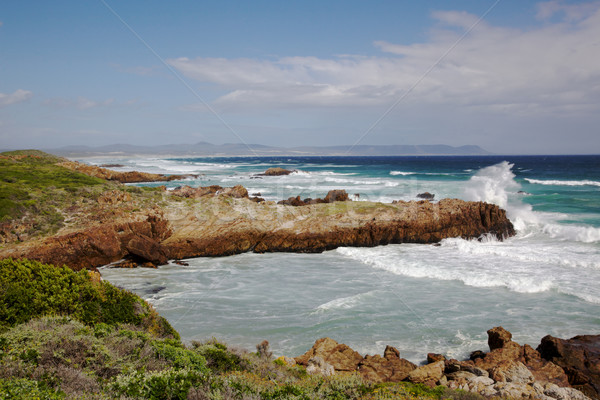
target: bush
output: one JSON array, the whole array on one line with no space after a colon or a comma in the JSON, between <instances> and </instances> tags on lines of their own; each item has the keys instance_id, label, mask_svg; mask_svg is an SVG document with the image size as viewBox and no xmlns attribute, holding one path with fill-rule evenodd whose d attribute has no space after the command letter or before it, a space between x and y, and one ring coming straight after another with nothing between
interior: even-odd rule
<instances>
[{"instance_id":1,"label":"bush","mask_svg":"<svg viewBox=\"0 0 600 400\"><path fill-rule=\"evenodd\" d=\"M152 334L162 337L172 337L179 340L179 335L164 318L160 317L151 306L135 294L115 287L105 281L93 282L86 270L75 272L66 267L57 267L28 260L2 259L0 263L0 332L9 327L26 322L32 318L44 315L68 315L88 325L104 324L109 325L124 323L142 327Z\"/></svg>"},{"instance_id":2,"label":"bush","mask_svg":"<svg viewBox=\"0 0 600 400\"><path fill-rule=\"evenodd\" d=\"M6 380L0 378L0 399L28 399L51 400L61 400L65 398L64 393L46 387L45 385L33 380L25 379L10 379Z\"/></svg>"}]
</instances>

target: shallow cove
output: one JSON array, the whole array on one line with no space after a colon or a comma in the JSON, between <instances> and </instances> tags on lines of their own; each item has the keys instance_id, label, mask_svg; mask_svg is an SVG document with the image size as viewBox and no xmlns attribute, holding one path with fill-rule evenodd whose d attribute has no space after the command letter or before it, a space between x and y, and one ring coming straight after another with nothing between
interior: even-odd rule
<instances>
[{"instance_id":1,"label":"shallow cove","mask_svg":"<svg viewBox=\"0 0 600 400\"><path fill-rule=\"evenodd\" d=\"M411 277L373 267L347 256L344 252L376 249L343 248L321 254L245 254L221 258L200 258L187 260L190 266L169 265L155 269L102 269L103 277L113 283L134 291L155 305L159 312L168 319L185 340L204 340L214 336L235 345L251 349L262 340L268 339L275 353L296 356L306 351L318 338L328 336L347 344L363 354L381 354L386 344L396 346L404 357L414 362L424 361L427 352L436 352L459 358L467 357L472 350L487 349L487 329L500 324L512 332L516 341L537 346L541 337L550 334L561 337L572 336L574 332L593 332L600 324L598 306L553 289L529 293L516 292L505 286L469 286L458 280L438 280L425 277ZM425 245L389 245L381 248L398 257L414 258L424 251L439 252L439 257L446 257L445 244L440 247Z\"/></svg>"}]
</instances>

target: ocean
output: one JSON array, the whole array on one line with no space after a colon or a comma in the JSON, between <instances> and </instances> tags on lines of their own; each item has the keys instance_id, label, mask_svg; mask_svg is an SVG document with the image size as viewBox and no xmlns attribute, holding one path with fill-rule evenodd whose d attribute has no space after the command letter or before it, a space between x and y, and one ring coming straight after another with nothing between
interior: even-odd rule
<instances>
[{"instance_id":1,"label":"ocean","mask_svg":"<svg viewBox=\"0 0 600 400\"><path fill-rule=\"evenodd\" d=\"M198 178L171 182L166 186L240 185L268 200L280 200L291 196L324 197L330 189L345 189L355 201L415 200L418 193L431 192L436 200L447 197L491 202L505 208L518 234L502 242L491 238L469 241L456 238L443 240L440 246L410 244L390 245L371 248L340 248L319 254L249 253L229 257L189 259L189 267L171 264L154 269L100 269L104 279L145 297L178 330L185 341L217 338L235 346L252 350L265 338L276 355L298 356L308 350L316 339L328 336L364 354L381 354L387 344L398 348L402 357L418 363L424 361L429 351L460 359L475 350L487 350L487 330L499 324L513 333L513 340L536 347L546 334L564 338L600 332L600 156L420 156L412 157L254 157L85 159L92 163L121 163L121 169L171 174L199 174ZM258 173L275 166L297 171L287 176L257 177Z\"/></svg>"}]
</instances>

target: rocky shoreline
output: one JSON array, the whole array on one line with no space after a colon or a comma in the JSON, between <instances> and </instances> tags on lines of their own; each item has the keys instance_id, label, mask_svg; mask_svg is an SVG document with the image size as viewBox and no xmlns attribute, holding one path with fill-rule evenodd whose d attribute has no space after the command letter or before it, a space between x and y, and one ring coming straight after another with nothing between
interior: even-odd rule
<instances>
[{"instance_id":1,"label":"rocky shoreline","mask_svg":"<svg viewBox=\"0 0 600 400\"><path fill-rule=\"evenodd\" d=\"M357 372L366 380L379 383L405 381L424 384L431 387L439 385L476 393L486 397L581 400L600 399L600 335L577 336L568 340L545 336L537 348L512 342L512 334L500 326L487 331L490 352L474 351L469 360L446 359L442 354L427 354L427 364L418 366L401 357L397 348L387 346L383 355L363 356L349 347L330 338L321 338L304 354L295 358L280 357L282 361L289 365L299 364L305 366L309 373L328 376L336 373Z\"/></svg>"},{"instance_id":2,"label":"rocky shoreline","mask_svg":"<svg viewBox=\"0 0 600 400\"><path fill-rule=\"evenodd\" d=\"M152 208L129 212L117 212L120 206L126 207L132 198L117 191L106 193L98 198L104 212L91 215L80 227L64 229L51 236L7 246L0 251L0 257L26 258L59 265L65 264L74 269L93 268L127 258L142 263L165 264L167 260L206 256L224 256L248 252L296 252L315 253L343 246L359 246L368 247L396 243L436 243L448 237L478 238L483 235L490 234L500 239L514 235L514 230L504 211L495 205L479 202L470 202L454 199L444 199L435 203L423 200L388 204L366 202L338 201L340 191L336 191L336 197L326 196L330 201L297 207L252 199L242 186L218 190L192 189L193 193L202 193L181 198L176 191L172 194L164 190L160 196L161 204L154 204Z\"/></svg>"}]
</instances>

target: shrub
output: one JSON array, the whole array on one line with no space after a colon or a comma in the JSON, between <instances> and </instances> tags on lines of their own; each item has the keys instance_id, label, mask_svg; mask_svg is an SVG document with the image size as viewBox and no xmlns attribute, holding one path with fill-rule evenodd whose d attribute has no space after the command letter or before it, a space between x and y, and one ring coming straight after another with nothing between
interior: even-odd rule
<instances>
[{"instance_id":1,"label":"shrub","mask_svg":"<svg viewBox=\"0 0 600 400\"><path fill-rule=\"evenodd\" d=\"M115 287L105 281L93 282L86 270L75 272L66 267L57 267L28 260L2 259L0 263L0 331L42 315L68 315L88 325L105 324L101 326L125 323L142 327L152 334L162 337L172 337L179 340L179 335L164 318L160 317L151 306L135 294Z\"/></svg>"},{"instance_id":2,"label":"shrub","mask_svg":"<svg viewBox=\"0 0 600 400\"><path fill-rule=\"evenodd\" d=\"M193 386L199 385L203 381L204 377L202 373L188 369L169 369L161 371L151 372L137 371L131 374L118 376L116 380L110 384L110 389L118 395L123 395L135 398L156 400L171 399L186 399L189 389Z\"/></svg>"},{"instance_id":3,"label":"shrub","mask_svg":"<svg viewBox=\"0 0 600 400\"><path fill-rule=\"evenodd\" d=\"M47 387L42 383L28 379L9 379L5 380L0 378L0 399L28 399L51 400L61 400L65 398L65 394Z\"/></svg>"}]
</instances>

